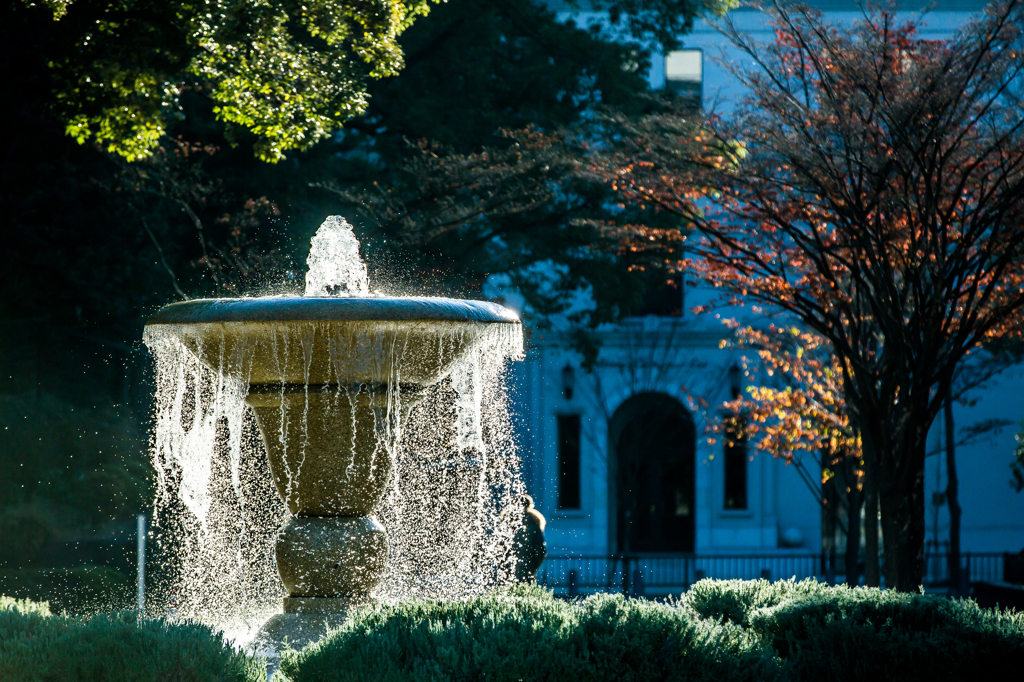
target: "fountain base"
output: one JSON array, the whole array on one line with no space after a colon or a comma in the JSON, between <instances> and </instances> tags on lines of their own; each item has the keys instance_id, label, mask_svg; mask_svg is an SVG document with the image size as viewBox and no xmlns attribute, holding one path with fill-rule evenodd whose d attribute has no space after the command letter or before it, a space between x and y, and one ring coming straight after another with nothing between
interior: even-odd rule
<instances>
[{"instance_id":1,"label":"fountain base","mask_svg":"<svg viewBox=\"0 0 1024 682\"><path fill-rule=\"evenodd\" d=\"M248 648L250 653L264 657L267 661L269 678L277 668L282 650L291 649L298 651L324 637L330 629L342 627L355 608L373 601L369 594L383 576L387 558L387 536L384 527L374 517L336 517L292 516L278 534L276 552L279 574L290 596L282 598L283 612L272 616L261 628Z\"/></svg>"},{"instance_id":2,"label":"fountain base","mask_svg":"<svg viewBox=\"0 0 1024 682\"><path fill-rule=\"evenodd\" d=\"M279 665L281 651L289 649L299 651L323 638L329 631L343 626L355 609L370 602L368 598L320 597L284 597L283 602L283 612L273 616L263 625L247 648L250 654L263 657L267 662L267 677L270 678Z\"/></svg>"}]
</instances>

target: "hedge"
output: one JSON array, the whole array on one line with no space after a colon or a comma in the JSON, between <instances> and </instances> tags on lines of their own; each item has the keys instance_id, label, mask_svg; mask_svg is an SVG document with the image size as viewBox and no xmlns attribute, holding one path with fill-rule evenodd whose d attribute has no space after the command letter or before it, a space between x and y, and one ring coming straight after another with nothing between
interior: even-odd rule
<instances>
[{"instance_id":1,"label":"hedge","mask_svg":"<svg viewBox=\"0 0 1024 682\"><path fill-rule=\"evenodd\" d=\"M0 598L0 681L9 682L260 682L266 679L264 663L235 651L207 627L195 624L169 624L164 621L137 619L133 612L101 613L88 618L48 616L48 609L42 605Z\"/></svg>"},{"instance_id":2,"label":"hedge","mask_svg":"<svg viewBox=\"0 0 1024 682\"><path fill-rule=\"evenodd\" d=\"M873 680L919 680L933 682L974 679L981 674L990 679L1017 679L1024 671L1024 613L979 608L973 601L933 595L910 594L862 588L851 589L836 587L827 592L810 593L752 610L749 615L750 628L786 662L787 679L851 681Z\"/></svg>"},{"instance_id":3,"label":"hedge","mask_svg":"<svg viewBox=\"0 0 1024 682\"><path fill-rule=\"evenodd\" d=\"M549 680L557 682L620 680L901 680L930 682L973 678L982 670L987 675L1019 675L1024 655L1024 614L980 608L971 601L823 584L813 581L703 581L696 584L681 600L659 603L602 594L567 603L536 587L495 592L467 602L425 602L373 607L358 614L349 625L301 652L283 654L280 674L292 682L471 680Z\"/></svg>"},{"instance_id":4,"label":"hedge","mask_svg":"<svg viewBox=\"0 0 1024 682\"><path fill-rule=\"evenodd\" d=\"M603 594L566 602L537 587L511 587L463 601L424 601L372 606L359 610L348 624L301 652L283 651L277 678L290 682L503 681L601 682L615 680L745 681L876 680L936 681L1019 676L1024 655L1024 614L1008 610L984 609L969 600L823 585L813 581L703 581L681 598L663 603ZM220 681L253 682L264 679L264 662L235 651L206 626L137 619L131 611L83 618L50 616L47 604L0 597L0 679L7 681L87 682Z\"/></svg>"},{"instance_id":5,"label":"hedge","mask_svg":"<svg viewBox=\"0 0 1024 682\"><path fill-rule=\"evenodd\" d=\"M741 627L692 618L686 610L643 600L628 600L619 596L599 595L574 603L561 602L542 589L521 587L493 592L471 600L454 602L430 601L376 606L360 611L347 626L301 652L284 652L279 672L294 682L337 680L423 681L432 680L556 680L560 682L582 682L588 680L758 680L778 677L778 661Z\"/></svg>"}]
</instances>

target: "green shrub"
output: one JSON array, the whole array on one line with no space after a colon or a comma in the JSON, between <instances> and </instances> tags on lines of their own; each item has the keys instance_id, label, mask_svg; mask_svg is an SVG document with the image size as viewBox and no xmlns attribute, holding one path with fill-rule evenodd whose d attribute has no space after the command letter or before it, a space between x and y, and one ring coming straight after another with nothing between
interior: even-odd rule
<instances>
[{"instance_id":1,"label":"green shrub","mask_svg":"<svg viewBox=\"0 0 1024 682\"><path fill-rule=\"evenodd\" d=\"M803 594L792 593L777 604L754 609L749 616L750 628L785 661L788 680L919 680L930 681L973 679L983 672L988 677L999 678L1001 672L1018 676L1024 656L1024 614L979 608L973 601L839 586Z\"/></svg>"},{"instance_id":2,"label":"green shrub","mask_svg":"<svg viewBox=\"0 0 1024 682\"><path fill-rule=\"evenodd\" d=\"M700 581L681 601L663 604L603 594L565 603L540 588L515 587L463 601L428 601L372 606L357 612L349 623L303 651L282 653L280 674L293 682L463 680L593 682L605 680L918 680L930 682L1017 673L1024 656L1024 614L980 608L972 601L794 581ZM0 597L0 680L16 682L263 680L263 663L235 652L205 626L138 620L129 612L85 618L51 617L45 604Z\"/></svg>"},{"instance_id":3,"label":"green shrub","mask_svg":"<svg viewBox=\"0 0 1024 682\"><path fill-rule=\"evenodd\" d=\"M812 579L797 582L793 579L774 582L762 579L756 580L722 580L704 579L694 584L686 594L683 603L694 611L699 618L733 623L746 627L750 625L750 616L755 610L780 604L787 600L799 599L815 595L828 595L835 589Z\"/></svg>"},{"instance_id":4,"label":"green shrub","mask_svg":"<svg viewBox=\"0 0 1024 682\"><path fill-rule=\"evenodd\" d=\"M580 682L584 680L761 680L778 678L778 664L756 644L755 638L739 627L698 621L676 606L604 595L569 603L559 601L540 588L512 588L465 601L428 601L373 607L360 611L350 624L300 653L284 653L280 670L290 680L301 682L404 680L556 680L560 682Z\"/></svg>"},{"instance_id":5,"label":"green shrub","mask_svg":"<svg viewBox=\"0 0 1024 682\"><path fill-rule=\"evenodd\" d=\"M695 585L679 603L660 604L605 595L567 603L538 588L516 588L461 602L418 602L372 607L358 613L350 624L303 651L283 654L280 672L291 682L386 680L555 680L562 682L613 680L918 680L925 681L970 679L980 674L1016 673L1024 655L1024 614L983 609L970 601L826 585L812 581L704 581Z\"/></svg>"},{"instance_id":6,"label":"green shrub","mask_svg":"<svg viewBox=\"0 0 1024 682\"><path fill-rule=\"evenodd\" d=\"M264 663L235 651L207 627L193 624L170 624L154 620L138 620L132 612L96 615L90 618L48 617L19 609L0 610L0 680L7 682L186 682L262 682L265 678Z\"/></svg>"}]
</instances>

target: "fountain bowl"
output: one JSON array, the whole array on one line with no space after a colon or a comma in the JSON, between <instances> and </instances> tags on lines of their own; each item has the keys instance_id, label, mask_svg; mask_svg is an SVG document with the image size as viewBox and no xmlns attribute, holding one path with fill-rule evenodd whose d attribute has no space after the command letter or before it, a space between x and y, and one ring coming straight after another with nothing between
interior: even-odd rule
<instances>
[{"instance_id":1,"label":"fountain bowl","mask_svg":"<svg viewBox=\"0 0 1024 682\"><path fill-rule=\"evenodd\" d=\"M395 380L394 370L400 369L398 380L404 385L426 387L441 379L493 324L521 326L516 313L495 303L438 298L354 298L270 297L230 299L201 299L169 304L147 319L146 328L165 330L179 339L207 367L246 379L249 385L380 385ZM401 358L401 368L392 364Z\"/></svg>"},{"instance_id":2,"label":"fountain bowl","mask_svg":"<svg viewBox=\"0 0 1024 682\"><path fill-rule=\"evenodd\" d=\"M431 298L351 298L271 297L242 299L203 299L174 303L163 308L147 320L147 333L175 338L209 369L248 384L246 401L254 411L263 436L276 488L292 514L307 516L366 516L373 513L387 485L391 462L377 453L384 419L404 419L426 388L441 380L474 346L498 342L520 344L521 325L515 312L489 302Z\"/></svg>"}]
</instances>

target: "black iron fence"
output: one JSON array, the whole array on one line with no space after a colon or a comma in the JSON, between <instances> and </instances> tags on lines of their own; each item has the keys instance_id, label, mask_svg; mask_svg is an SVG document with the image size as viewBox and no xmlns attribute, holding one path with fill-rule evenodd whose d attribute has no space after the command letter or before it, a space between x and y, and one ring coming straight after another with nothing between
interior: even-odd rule
<instances>
[{"instance_id":1,"label":"black iron fence","mask_svg":"<svg viewBox=\"0 0 1024 682\"><path fill-rule=\"evenodd\" d=\"M975 553L965 552L960 555L961 579L965 584L982 581L991 582L1016 581L1016 578L1010 575L1013 571L1012 566L1019 555L1006 553ZM949 583L949 559L946 553L926 554L925 571L925 584L938 584Z\"/></svg>"},{"instance_id":2,"label":"black iron fence","mask_svg":"<svg viewBox=\"0 0 1024 682\"><path fill-rule=\"evenodd\" d=\"M846 573L841 556L809 553L779 553L775 554L697 555L565 556L548 556L537 574L539 583L548 587L568 589L570 595L580 592L611 591L639 594L649 589L664 591L681 591L702 578L731 579L747 579L766 578L772 580L813 578L831 582ZM965 553L961 555L961 569L967 582L1000 582L1004 580L1004 567L1010 565L1016 555L995 552ZM945 553L926 554L925 569L925 585L937 585L948 581L948 559Z\"/></svg>"}]
</instances>

